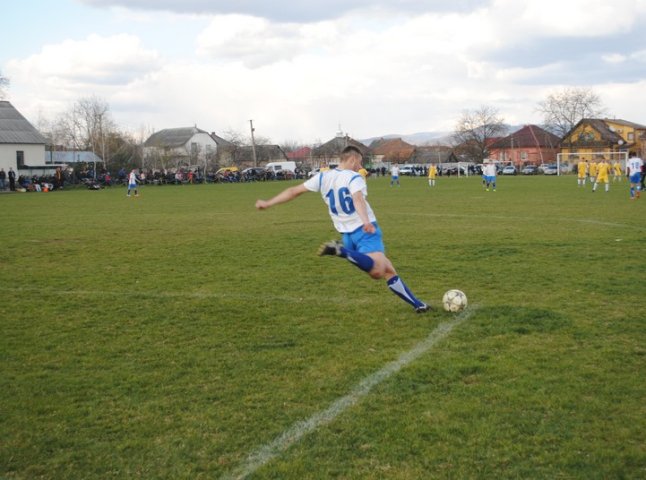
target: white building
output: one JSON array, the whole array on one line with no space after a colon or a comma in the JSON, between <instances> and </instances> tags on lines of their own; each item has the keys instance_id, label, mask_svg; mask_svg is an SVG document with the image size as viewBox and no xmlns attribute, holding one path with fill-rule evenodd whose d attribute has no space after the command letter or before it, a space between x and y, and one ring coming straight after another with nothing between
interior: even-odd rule
<instances>
[{"instance_id":1,"label":"white building","mask_svg":"<svg viewBox=\"0 0 646 480\"><path fill-rule=\"evenodd\" d=\"M7 101L0 101L0 167L7 172L11 167L14 171L27 170L31 166L42 166L45 153L46 138L34 127Z\"/></svg>"},{"instance_id":2,"label":"white building","mask_svg":"<svg viewBox=\"0 0 646 480\"><path fill-rule=\"evenodd\" d=\"M144 144L144 157L147 165L158 165L164 168L172 168L185 165L203 165L217 155L217 144L215 139L207 132L194 127L186 128L173 128L161 130L150 136Z\"/></svg>"}]
</instances>

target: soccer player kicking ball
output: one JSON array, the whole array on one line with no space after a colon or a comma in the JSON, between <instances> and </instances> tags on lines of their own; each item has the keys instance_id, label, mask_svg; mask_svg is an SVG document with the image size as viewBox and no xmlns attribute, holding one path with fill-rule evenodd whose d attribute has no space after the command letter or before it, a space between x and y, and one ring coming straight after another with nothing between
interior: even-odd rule
<instances>
[{"instance_id":1,"label":"soccer player kicking ball","mask_svg":"<svg viewBox=\"0 0 646 480\"><path fill-rule=\"evenodd\" d=\"M385 279L390 290L412 306L419 313L428 311L430 306L416 298L397 274L391 262L386 256L381 232L372 209L365 199L367 195L367 185L364 178L357 173L362 166L362 154L356 147L348 146L342 151L339 166L335 169L318 173L302 184L288 188L269 200L257 200L255 207L260 210L267 209L275 205L288 202L307 192L320 192L324 201L328 207L330 216L337 231L342 234L343 243L336 241L325 242L320 248L317 254L338 256L346 259L375 279Z\"/></svg>"}]
</instances>

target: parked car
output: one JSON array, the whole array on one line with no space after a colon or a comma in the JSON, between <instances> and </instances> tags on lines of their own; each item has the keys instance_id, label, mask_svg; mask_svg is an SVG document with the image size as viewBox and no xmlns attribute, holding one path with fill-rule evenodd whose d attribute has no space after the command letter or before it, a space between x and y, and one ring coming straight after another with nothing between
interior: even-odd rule
<instances>
[{"instance_id":1,"label":"parked car","mask_svg":"<svg viewBox=\"0 0 646 480\"><path fill-rule=\"evenodd\" d=\"M443 175L451 176L452 175L459 175L463 176L467 175L467 171L464 167L460 166L458 170L458 167L452 167L444 169L442 172Z\"/></svg>"},{"instance_id":2,"label":"parked car","mask_svg":"<svg viewBox=\"0 0 646 480\"><path fill-rule=\"evenodd\" d=\"M502 175L515 175L518 173L517 172L516 168L512 165L508 165L504 167L502 171Z\"/></svg>"},{"instance_id":3,"label":"parked car","mask_svg":"<svg viewBox=\"0 0 646 480\"><path fill-rule=\"evenodd\" d=\"M272 178L272 173L261 167L252 167L243 170L242 173L243 179L246 181L262 181L267 180Z\"/></svg>"},{"instance_id":4,"label":"parked car","mask_svg":"<svg viewBox=\"0 0 646 480\"><path fill-rule=\"evenodd\" d=\"M543 173L546 175L557 175L558 173L558 169L556 165L557 164L547 164L549 165L545 165L543 169Z\"/></svg>"},{"instance_id":5,"label":"parked car","mask_svg":"<svg viewBox=\"0 0 646 480\"><path fill-rule=\"evenodd\" d=\"M532 165L526 165L521 171L522 174L525 175L533 175L537 174L538 170L536 166Z\"/></svg>"},{"instance_id":6,"label":"parked car","mask_svg":"<svg viewBox=\"0 0 646 480\"><path fill-rule=\"evenodd\" d=\"M416 176L417 172L415 167L411 165L405 165L400 168L399 172L400 176Z\"/></svg>"}]
</instances>

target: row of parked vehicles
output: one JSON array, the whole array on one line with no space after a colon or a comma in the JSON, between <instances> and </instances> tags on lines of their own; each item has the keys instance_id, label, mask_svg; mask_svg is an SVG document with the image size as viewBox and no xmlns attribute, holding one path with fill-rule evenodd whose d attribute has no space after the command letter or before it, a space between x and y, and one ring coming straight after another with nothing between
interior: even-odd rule
<instances>
[{"instance_id":1,"label":"row of parked vehicles","mask_svg":"<svg viewBox=\"0 0 646 480\"><path fill-rule=\"evenodd\" d=\"M295 162L272 162L263 167L253 167L240 170L236 167L224 167L215 173L216 181L258 181L280 179L295 179L306 178L319 172L318 168L309 172L302 171L296 167ZM497 164L497 171L498 175L535 175L539 174L550 175L558 175L558 169L557 164L526 165L519 169L513 165L507 165ZM472 164L438 168L438 175L482 175L482 164ZM403 165L400 169L400 175L407 176L426 176L428 172L427 166L413 165ZM568 164L561 164L561 173L566 173L570 171Z\"/></svg>"},{"instance_id":2,"label":"row of parked vehicles","mask_svg":"<svg viewBox=\"0 0 646 480\"><path fill-rule=\"evenodd\" d=\"M520 173L524 175L534 175L538 174L551 175L558 175L559 172L557 164L542 164L538 166L534 165L526 165L520 169ZM506 165L500 173L504 175L516 175L518 172L515 166L511 165ZM561 172L565 173L569 172L569 167L562 165L561 168Z\"/></svg>"}]
</instances>

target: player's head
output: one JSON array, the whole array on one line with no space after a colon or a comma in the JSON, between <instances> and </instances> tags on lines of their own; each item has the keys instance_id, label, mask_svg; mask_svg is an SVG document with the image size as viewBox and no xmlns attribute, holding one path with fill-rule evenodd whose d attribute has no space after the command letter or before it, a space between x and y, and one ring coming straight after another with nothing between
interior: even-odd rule
<instances>
[{"instance_id":1,"label":"player's head","mask_svg":"<svg viewBox=\"0 0 646 480\"><path fill-rule=\"evenodd\" d=\"M361 151L356 147L351 145L346 147L345 147L341 153L340 157L342 161L351 156L356 155L363 159L363 155Z\"/></svg>"},{"instance_id":2,"label":"player's head","mask_svg":"<svg viewBox=\"0 0 646 480\"><path fill-rule=\"evenodd\" d=\"M363 158L363 154L361 152L357 147L351 145L344 148L341 153L340 158L340 163L352 163L356 162L356 169L360 168L362 163Z\"/></svg>"}]
</instances>

